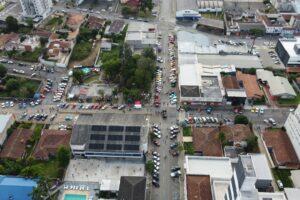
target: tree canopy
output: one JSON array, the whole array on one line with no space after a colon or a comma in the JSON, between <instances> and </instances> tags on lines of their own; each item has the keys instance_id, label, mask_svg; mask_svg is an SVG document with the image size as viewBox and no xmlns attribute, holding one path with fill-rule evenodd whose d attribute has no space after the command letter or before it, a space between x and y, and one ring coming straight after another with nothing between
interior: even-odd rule
<instances>
[{"instance_id":1,"label":"tree canopy","mask_svg":"<svg viewBox=\"0 0 300 200\"><path fill-rule=\"evenodd\" d=\"M19 81L13 78L12 78L7 81L5 87L6 85L6 90L9 91L18 90L20 87Z\"/></svg>"},{"instance_id":2,"label":"tree canopy","mask_svg":"<svg viewBox=\"0 0 300 200\"><path fill-rule=\"evenodd\" d=\"M57 152L57 158L60 166L64 168L68 166L70 159L71 153L69 148L63 146L59 147L59 148Z\"/></svg>"},{"instance_id":3,"label":"tree canopy","mask_svg":"<svg viewBox=\"0 0 300 200\"><path fill-rule=\"evenodd\" d=\"M2 78L6 76L7 72L7 70L5 66L1 64L0 65L0 78Z\"/></svg>"},{"instance_id":4,"label":"tree canopy","mask_svg":"<svg viewBox=\"0 0 300 200\"><path fill-rule=\"evenodd\" d=\"M19 28L18 22L17 19L12 16L8 16L5 21L6 21L6 28L7 32L17 32Z\"/></svg>"},{"instance_id":5,"label":"tree canopy","mask_svg":"<svg viewBox=\"0 0 300 200\"><path fill-rule=\"evenodd\" d=\"M234 123L237 124L243 124L247 125L249 122L248 118L246 116L242 115L237 115L234 120Z\"/></svg>"}]
</instances>

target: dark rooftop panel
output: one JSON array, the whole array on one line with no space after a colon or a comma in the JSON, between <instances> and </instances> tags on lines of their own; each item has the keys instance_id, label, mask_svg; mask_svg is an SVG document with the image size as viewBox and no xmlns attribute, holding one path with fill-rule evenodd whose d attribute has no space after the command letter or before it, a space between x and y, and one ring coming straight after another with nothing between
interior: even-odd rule
<instances>
[{"instance_id":1,"label":"dark rooftop panel","mask_svg":"<svg viewBox=\"0 0 300 200\"><path fill-rule=\"evenodd\" d=\"M91 134L90 136L90 140L105 140L105 135L103 134Z\"/></svg>"},{"instance_id":2,"label":"dark rooftop panel","mask_svg":"<svg viewBox=\"0 0 300 200\"><path fill-rule=\"evenodd\" d=\"M122 149L122 145L114 144L107 144L107 150L121 150Z\"/></svg>"},{"instance_id":3,"label":"dark rooftop panel","mask_svg":"<svg viewBox=\"0 0 300 200\"><path fill-rule=\"evenodd\" d=\"M126 135L125 137L125 141L140 141L140 136L136 135Z\"/></svg>"},{"instance_id":4,"label":"dark rooftop panel","mask_svg":"<svg viewBox=\"0 0 300 200\"><path fill-rule=\"evenodd\" d=\"M108 135L108 140L113 141L122 141L123 139L123 135Z\"/></svg>"},{"instance_id":5,"label":"dark rooftop panel","mask_svg":"<svg viewBox=\"0 0 300 200\"><path fill-rule=\"evenodd\" d=\"M124 150L139 150L139 145L124 145Z\"/></svg>"}]
</instances>

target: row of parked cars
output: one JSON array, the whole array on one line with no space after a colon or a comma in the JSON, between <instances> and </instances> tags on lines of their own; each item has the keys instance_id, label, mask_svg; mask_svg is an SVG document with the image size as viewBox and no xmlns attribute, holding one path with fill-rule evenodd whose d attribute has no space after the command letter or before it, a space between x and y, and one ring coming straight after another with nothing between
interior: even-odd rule
<instances>
[{"instance_id":1,"label":"row of parked cars","mask_svg":"<svg viewBox=\"0 0 300 200\"><path fill-rule=\"evenodd\" d=\"M69 77L62 77L60 83L58 84L58 88L54 93L53 100L54 102L61 101L62 99L62 97L65 92L65 90L67 86L69 79Z\"/></svg>"},{"instance_id":2,"label":"row of parked cars","mask_svg":"<svg viewBox=\"0 0 300 200\"><path fill-rule=\"evenodd\" d=\"M177 104L177 94L173 91L172 90L169 94L169 100L171 105L173 105Z\"/></svg>"},{"instance_id":3,"label":"row of parked cars","mask_svg":"<svg viewBox=\"0 0 300 200\"><path fill-rule=\"evenodd\" d=\"M217 117L213 117L205 116L201 117L193 116L195 117L189 116L189 117L184 119L185 123L189 124L200 123L214 123L218 124L219 123L219 119Z\"/></svg>"},{"instance_id":4,"label":"row of parked cars","mask_svg":"<svg viewBox=\"0 0 300 200\"><path fill-rule=\"evenodd\" d=\"M172 87L175 87L177 82L176 64L175 47L174 42L175 44L175 36L171 34L169 36L169 56L170 68L170 72L169 79Z\"/></svg>"},{"instance_id":5,"label":"row of parked cars","mask_svg":"<svg viewBox=\"0 0 300 200\"><path fill-rule=\"evenodd\" d=\"M160 97L159 95L162 90L163 85L162 76L162 69L158 67L157 66L155 81L155 93L156 91L155 95L154 104L156 107L159 107L161 103L160 101Z\"/></svg>"},{"instance_id":6,"label":"row of parked cars","mask_svg":"<svg viewBox=\"0 0 300 200\"><path fill-rule=\"evenodd\" d=\"M152 153L152 160L154 164L154 169L152 173L152 183L155 187L159 187L160 186L159 181L159 174L160 158L160 154L158 152L154 151ZM157 146L161 146L160 145L158 140L162 137L161 130L158 124L153 124L152 127L152 131L156 139L153 139L153 143Z\"/></svg>"},{"instance_id":7,"label":"row of parked cars","mask_svg":"<svg viewBox=\"0 0 300 200\"><path fill-rule=\"evenodd\" d=\"M268 53L273 60L274 60L274 64L280 65L278 64L280 64L280 60L274 51L269 51Z\"/></svg>"}]
</instances>

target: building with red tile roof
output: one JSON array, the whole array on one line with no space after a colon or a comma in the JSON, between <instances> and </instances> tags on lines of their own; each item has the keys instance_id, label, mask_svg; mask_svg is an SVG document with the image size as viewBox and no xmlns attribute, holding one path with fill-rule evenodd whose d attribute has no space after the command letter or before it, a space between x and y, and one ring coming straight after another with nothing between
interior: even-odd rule
<instances>
[{"instance_id":1,"label":"building with red tile roof","mask_svg":"<svg viewBox=\"0 0 300 200\"><path fill-rule=\"evenodd\" d=\"M4 146L3 150L1 152L0 157L3 158L19 159L24 157L26 150L26 144L29 140L33 134L33 130L25 129L16 129L10 136L5 143Z\"/></svg>"},{"instance_id":2,"label":"building with red tile roof","mask_svg":"<svg viewBox=\"0 0 300 200\"><path fill-rule=\"evenodd\" d=\"M243 73L239 71L237 71L237 78L240 82L241 80L246 91L247 97L249 99L261 99L264 95L263 91L260 88L258 84L256 75L246 74Z\"/></svg>"},{"instance_id":3,"label":"building with red tile roof","mask_svg":"<svg viewBox=\"0 0 300 200\"><path fill-rule=\"evenodd\" d=\"M57 151L60 146L64 146L69 147L70 139L72 134L68 131L58 130L54 130L44 129L41 134L41 137L34 151L33 155L36 159L45 160L49 159L49 156L54 156L57 152Z\"/></svg>"},{"instance_id":4,"label":"building with red tile roof","mask_svg":"<svg viewBox=\"0 0 300 200\"><path fill-rule=\"evenodd\" d=\"M208 175L187 175L186 178L187 197L188 200L212 200L212 193L211 189L210 176Z\"/></svg>"}]
</instances>

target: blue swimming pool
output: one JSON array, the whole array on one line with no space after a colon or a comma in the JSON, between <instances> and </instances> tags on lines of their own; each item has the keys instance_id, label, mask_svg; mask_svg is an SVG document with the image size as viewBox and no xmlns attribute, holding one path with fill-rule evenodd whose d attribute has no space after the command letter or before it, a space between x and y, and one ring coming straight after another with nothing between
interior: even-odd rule
<instances>
[{"instance_id":1,"label":"blue swimming pool","mask_svg":"<svg viewBox=\"0 0 300 200\"><path fill-rule=\"evenodd\" d=\"M89 68L82 68L82 72L83 70L84 74L87 74L91 72L91 69Z\"/></svg>"},{"instance_id":2,"label":"blue swimming pool","mask_svg":"<svg viewBox=\"0 0 300 200\"><path fill-rule=\"evenodd\" d=\"M65 200L86 200L87 199L86 195L71 194L65 194L64 199Z\"/></svg>"}]
</instances>

